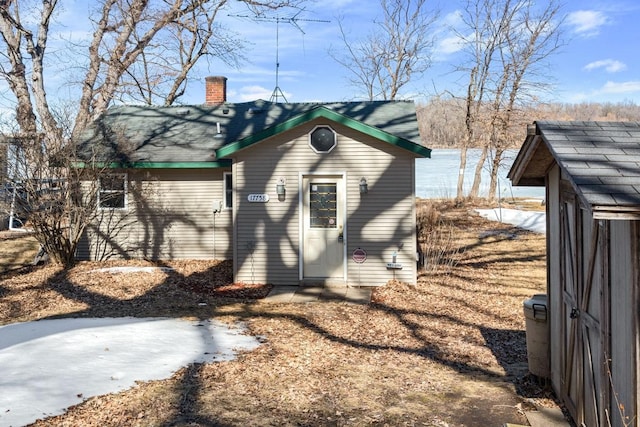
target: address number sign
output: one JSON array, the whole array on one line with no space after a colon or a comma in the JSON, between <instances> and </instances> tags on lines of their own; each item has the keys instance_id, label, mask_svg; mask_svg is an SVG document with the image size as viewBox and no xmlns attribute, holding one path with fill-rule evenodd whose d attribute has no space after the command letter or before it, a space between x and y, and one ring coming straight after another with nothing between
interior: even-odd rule
<instances>
[{"instance_id":1,"label":"address number sign","mask_svg":"<svg viewBox=\"0 0 640 427\"><path fill-rule=\"evenodd\" d=\"M269 195L265 193L261 193L259 194L249 194L248 197L248 202L257 203L265 203L269 201Z\"/></svg>"}]
</instances>

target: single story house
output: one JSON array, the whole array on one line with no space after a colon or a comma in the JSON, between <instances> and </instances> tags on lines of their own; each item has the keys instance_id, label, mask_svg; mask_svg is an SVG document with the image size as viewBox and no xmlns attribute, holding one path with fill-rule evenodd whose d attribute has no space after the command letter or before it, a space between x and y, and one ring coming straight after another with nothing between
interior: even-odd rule
<instances>
[{"instance_id":1,"label":"single story house","mask_svg":"<svg viewBox=\"0 0 640 427\"><path fill-rule=\"evenodd\" d=\"M550 382L555 392L569 410L578 426L636 426L640 424L639 397L640 349L639 309L640 283L640 122L568 122L538 121L528 128L527 137L508 175L515 185L546 186L547 240L547 283L550 367Z\"/></svg>"},{"instance_id":2,"label":"single story house","mask_svg":"<svg viewBox=\"0 0 640 427\"><path fill-rule=\"evenodd\" d=\"M110 159L110 173L100 181L98 206L102 219L91 226L77 254L79 259L137 258L154 259L232 259L235 282L287 285L311 284L360 285L382 285L391 279L416 283L415 158L430 156L430 150L421 145L414 102L400 101L322 103L274 103L263 101L232 103L226 102L226 77L210 77L206 79L206 104L200 105L168 106L120 106L111 108L86 130L80 142L80 154L87 159Z\"/></svg>"}]
</instances>

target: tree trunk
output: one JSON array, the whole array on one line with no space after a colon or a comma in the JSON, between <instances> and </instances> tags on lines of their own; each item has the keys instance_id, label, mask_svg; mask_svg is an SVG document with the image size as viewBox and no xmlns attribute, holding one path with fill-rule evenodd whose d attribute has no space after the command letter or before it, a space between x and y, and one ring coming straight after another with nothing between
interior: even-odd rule
<instances>
[{"instance_id":1,"label":"tree trunk","mask_svg":"<svg viewBox=\"0 0 640 427\"><path fill-rule=\"evenodd\" d=\"M0 10L0 33L4 40L6 47L6 58L9 62L11 66L9 70L2 73L16 99L16 119L22 135L34 136L37 130L36 123L36 117L34 113L27 82L26 70L21 51L21 36L19 31L16 27L21 25L5 10Z\"/></svg>"},{"instance_id":2,"label":"tree trunk","mask_svg":"<svg viewBox=\"0 0 640 427\"><path fill-rule=\"evenodd\" d=\"M28 32L24 35L27 42L27 51L30 55L33 68L31 78L31 86L36 109L45 137L44 143L51 146L61 147L63 143L63 139L62 132L56 120L52 113L48 103L44 83L44 68L45 53L47 46L48 35L50 20L57 4L57 0L47 2L43 2L43 6L41 19L35 41L32 34Z\"/></svg>"},{"instance_id":3,"label":"tree trunk","mask_svg":"<svg viewBox=\"0 0 640 427\"><path fill-rule=\"evenodd\" d=\"M466 144L461 148L460 155L460 165L458 173L457 189L456 194L456 202L459 203L464 200L464 193L463 188L465 175L465 171L467 159L467 152L468 150Z\"/></svg>"},{"instance_id":4,"label":"tree trunk","mask_svg":"<svg viewBox=\"0 0 640 427\"><path fill-rule=\"evenodd\" d=\"M482 149L479 160L476 165L474 174L474 178L471 190L468 197L475 198L479 198L479 191L482 179L482 173L489 150L489 148L486 144Z\"/></svg>"},{"instance_id":5,"label":"tree trunk","mask_svg":"<svg viewBox=\"0 0 640 427\"><path fill-rule=\"evenodd\" d=\"M502 157L504 152L504 148L497 148L493 159L490 173L490 177L489 196L488 194L489 201L495 201L496 197L496 192L498 183L499 169L502 162Z\"/></svg>"}]
</instances>

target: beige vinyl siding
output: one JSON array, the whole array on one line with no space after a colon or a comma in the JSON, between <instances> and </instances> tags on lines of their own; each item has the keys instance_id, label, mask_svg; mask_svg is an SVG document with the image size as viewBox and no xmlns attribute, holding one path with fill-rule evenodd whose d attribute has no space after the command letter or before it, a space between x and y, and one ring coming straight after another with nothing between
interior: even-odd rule
<instances>
[{"instance_id":1,"label":"beige vinyl siding","mask_svg":"<svg viewBox=\"0 0 640 427\"><path fill-rule=\"evenodd\" d=\"M141 258L158 260L165 259L229 259L232 255L231 219L232 211L228 208L213 216L213 200L223 200L223 169L152 169L152 170L128 170L127 206L125 210L103 210L98 212L103 220L89 228L85 242L79 249L78 257L82 259Z\"/></svg>"},{"instance_id":2,"label":"beige vinyl siding","mask_svg":"<svg viewBox=\"0 0 640 427\"><path fill-rule=\"evenodd\" d=\"M298 284L300 280L301 210L299 202L302 177L306 175L339 175L345 177L347 227L345 231L347 276L346 283L356 285L381 285L394 278L411 283L416 282L415 238L414 156L406 151L334 123L317 120L256 145L239 153L234 164L236 207L236 238L234 254L236 281L263 282L281 285ZM331 126L338 134L338 145L329 153L317 154L308 146L308 133L319 124ZM351 260L352 251L360 246L367 251L367 261L360 266ZM280 202L275 192L278 178L286 179L286 199ZM387 270L386 265L394 251L398 251L397 262L403 264L403 270ZM248 203L247 195L265 193L271 197L268 203ZM366 177L370 193L362 195L358 192L360 177Z\"/></svg>"}]
</instances>

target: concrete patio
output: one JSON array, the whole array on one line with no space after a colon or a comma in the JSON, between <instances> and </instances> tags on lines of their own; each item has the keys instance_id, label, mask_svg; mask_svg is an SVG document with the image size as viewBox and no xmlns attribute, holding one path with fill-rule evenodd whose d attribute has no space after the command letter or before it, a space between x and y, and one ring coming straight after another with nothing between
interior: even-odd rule
<instances>
[{"instance_id":1,"label":"concrete patio","mask_svg":"<svg viewBox=\"0 0 640 427\"><path fill-rule=\"evenodd\" d=\"M260 301L270 303L306 303L322 301L341 301L358 304L369 304L373 288L369 287L334 287L330 286L326 287L318 286L275 286L271 291L268 296Z\"/></svg>"}]
</instances>

